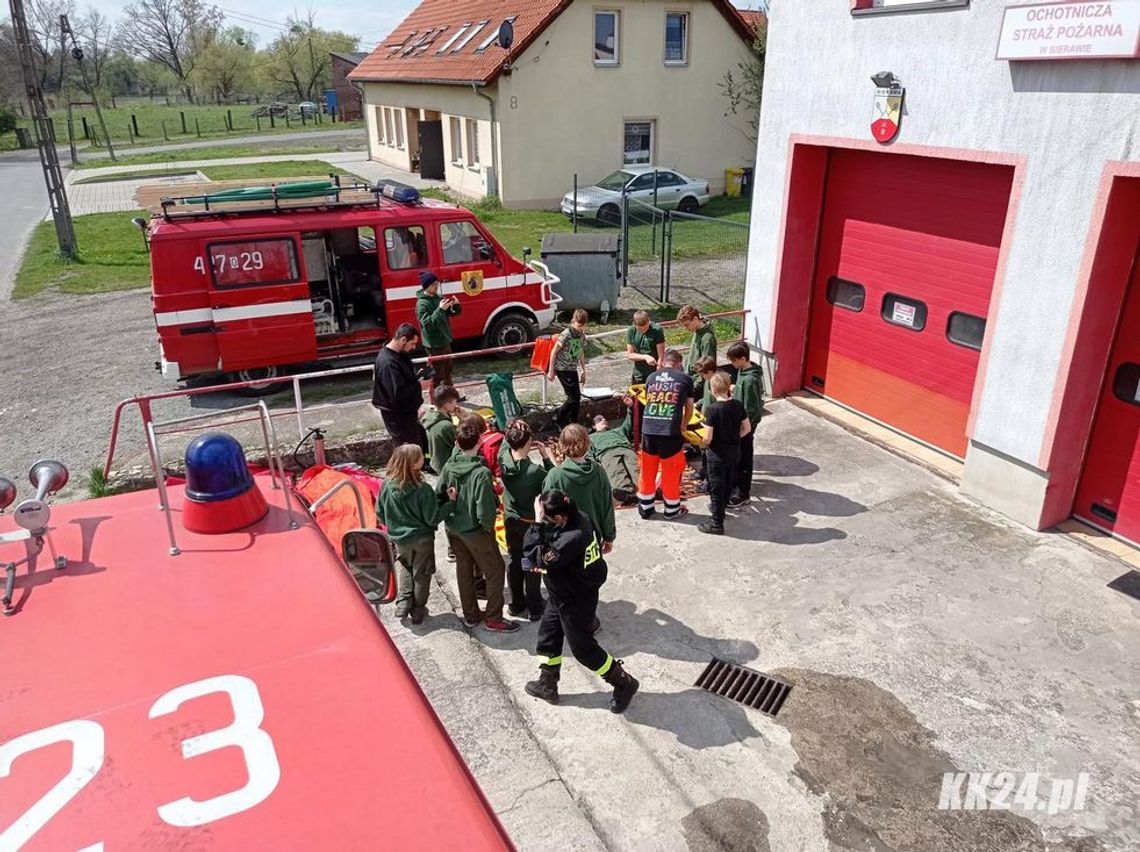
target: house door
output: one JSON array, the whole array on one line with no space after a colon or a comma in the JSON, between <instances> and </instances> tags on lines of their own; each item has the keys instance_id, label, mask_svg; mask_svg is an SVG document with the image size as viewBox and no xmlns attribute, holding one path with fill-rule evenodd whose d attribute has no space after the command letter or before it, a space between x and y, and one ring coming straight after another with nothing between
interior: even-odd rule
<instances>
[{"instance_id":1,"label":"house door","mask_svg":"<svg viewBox=\"0 0 1140 852\"><path fill-rule=\"evenodd\" d=\"M1133 262L1132 274L1101 394L1085 464L1077 491L1073 514L1133 542L1140 542L1140 250Z\"/></svg>"},{"instance_id":2,"label":"house door","mask_svg":"<svg viewBox=\"0 0 1140 852\"><path fill-rule=\"evenodd\" d=\"M988 315L1012 180L1012 168L998 165L840 149L830 153L804 380L804 386L956 456L965 456L967 422Z\"/></svg>"},{"instance_id":3,"label":"house door","mask_svg":"<svg viewBox=\"0 0 1140 852\"><path fill-rule=\"evenodd\" d=\"M418 121L418 136L420 155L420 176L427 179L445 179L445 164L442 125L441 119L434 121Z\"/></svg>"}]
</instances>

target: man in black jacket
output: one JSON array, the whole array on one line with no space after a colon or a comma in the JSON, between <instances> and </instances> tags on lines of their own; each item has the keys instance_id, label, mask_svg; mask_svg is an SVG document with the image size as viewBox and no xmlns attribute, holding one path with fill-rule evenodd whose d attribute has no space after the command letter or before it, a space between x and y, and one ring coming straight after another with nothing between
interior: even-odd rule
<instances>
[{"instance_id":1,"label":"man in black jacket","mask_svg":"<svg viewBox=\"0 0 1140 852\"><path fill-rule=\"evenodd\" d=\"M420 344L420 333L412 323L403 323L396 330L393 336L380 351L375 361L372 405L378 409L387 430L396 446L407 443L416 444L426 451L427 447L426 435L418 420L418 411L423 402L423 393L410 355Z\"/></svg>"},{"instance_id":2,"label":"man in black jacket","mask_svg":"<svg viewBox=\"0 0 1140 852\"><path fill-rule=\"evenodd\" d=\"M562 491L548 490L535 501L536 522L528 529L524 540L523 568L542 573L548 595L548 602L539 625L536 652L545 658L540 665L539 678L524 685L528 694L554 704L559 703L558 688L564 639L568 640L574 658L614 686L609 708L614 713L623 713L639 687L639 682L625 671L621 660L616 660L599 645L594 636L599 589L606 579L608 571L600 541L589 518L578 510L572 499Z\"/></svg>"}]
</instances>

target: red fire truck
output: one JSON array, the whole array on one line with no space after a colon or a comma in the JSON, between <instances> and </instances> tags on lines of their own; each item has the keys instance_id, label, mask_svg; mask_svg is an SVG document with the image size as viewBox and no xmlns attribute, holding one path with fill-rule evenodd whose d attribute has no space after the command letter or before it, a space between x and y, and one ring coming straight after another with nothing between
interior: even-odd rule
<instances>
[{"instance_id":1,"label":"red fire truck","mask_svg":"<svg viewBox=\"0 0 1140 852\"><path fill-rule=\"evenodd\" d=\"M374 353L401 322L416 323L415 302L421 273L431 271L442 281L441 294L460 296L463 311L451 321L455 339L481 338L486 347L526 343L552 322L559 297L552 290L558 281L540 261L519 261L508 254L470 211L438 200L421 199L417 190L390 182L374 187L342 186L335 180L233 190L209 196L163 199L162 211L143 224L151 253L153 307L161 351L160 370L173 378L227 374L243 382L274 377L289 366Z\"/></svg>"},{"instance_id":2,"label":"red fire truck","mask_svg":"<svg viewBox=\"0 0 1140 852\"><path fill-rule=\"evenodd\" d=\"M0 692L0 850L249 849L511 849L506 834L365 596L359 568L383 589L391 554L379 530L350 530L336 548L277 477L250 476L243 460L217 455L218 436L205 436L204 468L188 469L187 484L50 507L47 495L66 481L67 471L56 462L38 462L30 476L35 494L17 503L14 483L0 477L0 510L16 504L11 514L0 514L0 575L7 580L1 629L4 679Z\"/></svg>"}]
</instances>

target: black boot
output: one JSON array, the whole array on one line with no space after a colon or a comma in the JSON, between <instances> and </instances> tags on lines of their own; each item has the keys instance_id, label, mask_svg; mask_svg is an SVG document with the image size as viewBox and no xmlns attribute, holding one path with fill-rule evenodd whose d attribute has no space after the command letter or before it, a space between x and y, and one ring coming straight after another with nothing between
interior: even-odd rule
<instances>
[{"instance_id":1,"label":"black boot","mask_svg":"<svg viewBox=\"0 0 1140 852\"><path fill-rule=\"evenodd\" d=\"M539 679L526 683L525 690L528 694L552 704L557 704L559 700L558 689L558 683L560 675L560 666L554 666L540 665Z\"/></svg>"},{"instance_id":2,"label":"black boot","mask_svg":"<svg viewBox=\"0 0 1140 852\"><path fill-rule=\"evenodd\" d=\"M611 712L618 714L623 713L639 688L640 683L624 670L621 660L615 659L610 668L603 677L605 681L615 689L609 705Z\"/></svg>"}]
</instances>

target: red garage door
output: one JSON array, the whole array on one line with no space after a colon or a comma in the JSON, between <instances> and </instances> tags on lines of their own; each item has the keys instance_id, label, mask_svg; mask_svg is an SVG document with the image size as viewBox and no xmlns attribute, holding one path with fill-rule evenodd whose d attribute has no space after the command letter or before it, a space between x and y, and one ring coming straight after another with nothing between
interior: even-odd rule
<instances>
[{"instance_id":1,"label":"red garage door","mask_svg":"<svg viewBox=\"0 0 1140 852\"><path fill-rule=\"evenodd\" d=\"M1074 514L1131 541L1140 543L1140 254L1133 264L1133 271L1096 416L1084 470L1078 488Z\"/></svg>"},{"instance_id":2,"label":"red garage door","mask_svg":"<svg viewBox=\"0 0 1140 852\"><path fill-rule=\"evenodd\" d=\"M833 150L829 164L809 335L804 386L959 457L966 453L966 428L1012 181L1012 167L860 151Z\"/></svg>"}]
</instances>

